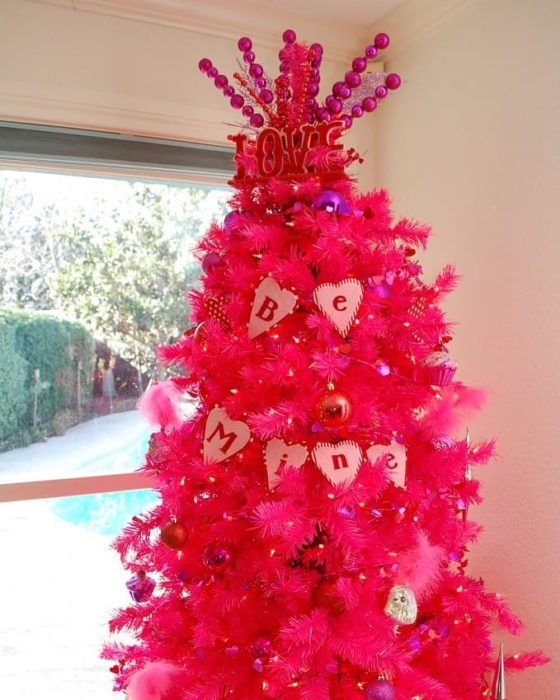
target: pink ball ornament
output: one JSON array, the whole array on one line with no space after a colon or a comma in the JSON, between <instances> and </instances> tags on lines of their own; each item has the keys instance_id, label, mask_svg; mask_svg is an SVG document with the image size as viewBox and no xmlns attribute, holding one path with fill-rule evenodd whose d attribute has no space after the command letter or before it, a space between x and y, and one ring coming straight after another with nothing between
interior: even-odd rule
<instances>
[{"instance_id":1,"label":"pink ball ornament","mask_svg":"<svg viewBox=\"0 0 560 700\"><path fill-rule=\"evenodd\" d=\"M318 106L317 100L313 97L309 96L305 99L305 103L304 103L306 108L311 110L315 110Z\"/></svg>"},{"instance_id":2,"label":"pink ball ornament","mask_svg":"<svg viewBox=\"0 0 560 700\"><path fill-rule=\"evenodd\" d=\"M252 40L248 37L241 37L238 41L238 47L240 51L244 52L249 51L252 47Z\"/></svg>"},{"instance_id":3,"label":"pink ball ornament","mask_svg":"<svg viewBox=\"0 0 560 700\"><path fill-rule=\"evenodd\" d=\"M230 105L235 109L240 109L243 107L244 103L244 99L241 95L237 94L234 94L230 99Z\"/></svg>"},{"instance_id":4,"label":"pink ball ornament","mask_svg":"<svg viewBox=\"0 0 560 700\"><path fill-rule=\"evenodd\" d=\"M245 63L249 63L250 64L254 63L256 57L254 52L250 50L247 50L243 55L243 59Z\"/></svg>"},{"instance_id":5,"label":"pink ball ornament","mask_svg":"<svg viewBox=\"0 0 560 700\"><path fill-rule=\"evenodd\" d=\"M307 89L307 93L309 96L316 97L319 93L320 87L319 89L319 84L315 82L309 82Z\"/></svg>"},{"instance_id":6,"label":"pink ball ornament","mask_svg":"<svg viewBox=\"0 0 560 700\"><path fill-rule=\"evenodd\" d=\"M357 72L361 73L365 71L367 66L367 58L365 57L358 57L353 60L352 65L352 69Z\"/></svg>"},{"instance_id":7,"label":"pink ball ornament","mask_svg":"<svg viewBox=\"0 0 560 700\"><path fill-rule=\"evenodd\" d=\"M314 43L310 45L310 50L314 53L316 57L321 57L323 54L323 50L324 52L323 46L319 43Z\"/></svg>"},{"instance_id":8,"label":"pink ball ornament","mask_svg":"<svg viewBox=\"0 0 560 700\"><path fill-rule=\"evenodd\" d=\"M295 31L291 29L286 29L288 30L285 30L282 36L283 41L287 44L291 44L295 43L296 39L296 35Z\"/></svg>"},{"instance_id":9,"label":"pink ball ornament","mask_svg":"<svg viewBox=\"0 0 560 700\"><path fill-rule=\"evenodd\" d=\"M224 262L221 256L216 252L212 251L207 253L204 257L202 261L202 267L203 271L207 274L211 274L216 269L224 266Z\"/></svg>"},{"instance_id":10,"label":"pink ball ornament","mask_svg":"<svg viewBox=\"0 0 560 700\"><path fill-rule=\"evenodd\" d=\"M365 50L365 55L367 59L372 60L376 58L378 53L378 49L372 44L373 45L368 45Z\"/></svg>"},{"instance_id":11,"label":"pink ball ornament","mask_svg":"<svg viewBox=\"0 0 560 700\"><path fill-rule=\"evenodd\" d=\"M348 71L345 75L345 84L351 88L357 88L361 83L361 76L355 71Z\"/></svg>"},{"instance_id":12,"label":"pink ball ornament","mask_svg":"<svg viewBox=\"0 0 560 700\"><path fill-rule=\"evenodd\" d=\"M260 99L266 104L270 104L274 100L274 96L271 90L267 89L263 89L259 94Z\"/></svg>"},{"instance_id":13,"label":"pink ball ornament","mask_svg":"<svg viewBox=\"0 0 560 700\"><path fill-rule=\"evenodd\" d=\"M253 114L250 118L250 123L252 127L258 128L262 127L264 124L264 119L262 115L258 114Z\"/></svg>"},{"instance_id":14,"label":"pink ball ornament","mask_svg":"<svg viewBox=\"0 0 560 700\"><path fill-rule=\"evenodd\" d=\"M228 84L228 79L225 75L221 74L214 79L214 83L217 88L221 89L225 88Z\"/></svg>"},{"instance_id":15,"label":"pink ball ornament","mask_svg":"<svg viewBox=\"0 0 560 700\"><path fill-rule=\"evenodd\" d=\"M231 97L235 94L235 90L233 86L229 85L227 85L223 90L223 95L227 97Z\"/></svg>"},{"instance_id":16,"label":"pink ball ornament","mask_svg":"<svg viewBox=\"0 0 560 700\"><path fill-rule=\"evenodd\" d=\"M375 92L375 96L379 99L383 99L387 96L388 92L387 88L382 85L380 85L376 87Z\"/></svg>"},{"instance_id":17,"label":"pink ball ornament","mask_svg":"<svg viewBox=\"0 0 560 700\"><path fill-rule=\"evenodd\" d=\"M254 113L254 108L250 105L245 105L242 109L242 115L248 118Z\"/></svg>"},{"instance_id":18,"label":"pink ball ornament","mask_svg":"<svg viewBox=\"0 0 560 700\"><path fill-rule=\"evenodd\" d=\"M242 220L242 216L239 212L235 211L230 211L225 217L223 223L223 228L225 235L231 236L235 231L235 230Z\"/></svg>"},{"instance_id":19,"label":"pink ball ornament","mask_svg":"<svg viewBox=\"0 0 560 700\"><path fill-rule=\"evenodd\" d=\"M390 90L395 90L399 88L401 84L401 79L399 75L395 73L390 73L392 74L387 75L385 82L386 87Z\"/></svg>"},{"instance_id":20,"label":"pink ball ornament","mask_svg":"<svg viewBox=\"0 0 560 700\"><path fill-rule=\"evenodd\" d=\"M328 122L331 121L331 115L328 109L324 108L321 108L317 109L316 114L316 118L320 121Z\"/></svg>"},{"instance_id":21,"label":"pink ball ornament","mask_svg":"<svg viewBox=\"0 0 560 700\"><path fill-rule=\"evenodd\" d=\"M384 50L389 46L390 42L390 37L385 33L379 33L375 36L374 43L375 47L380 50Z\"/></svg>"},{"instance_id":22,"label":"pink ball ornament","mask_svg":"<svg viewBox=\"0 0 560 700\"><path fill-rule=\"evenodd\" d=\"M333 96L329 96L326 101L326 105L328 110L330 114L335 115L341 112L343 108L343 104L340 99Z\"/></svg>"},{"instance_id":23,"label":"pink ball ornament","mask_svg":"<svg viewBox=\"0 0 560 700\"><path fill-rule=\"evenodd\" d=\"M389 681L383 680L378 680L368 683L365 689L365 700L395 700L395 691L393 686Z\"/></svg>"},{"instance_id":24,"label":"pink ball ornament","mask_svg":"<svg viewBox=\"0 0 560 700\"><path fill-rule=\"evenodd\" d=\"M339 98L346 99L351 93L351 92L347 85L343 82L339 81L334 84L332 88L332 92L334 96Z\"/></svg>"},{"instance_id":25,"label":"pink ball ornament","mask_svg":"<svg viewBox=\"0 0 560 700\"><path fill-rule=\"evenodd\" d=\"M258 77L255 81L255 85L260 89L262 89L266 88L267 83L265 78L263 77L259 78Z\"/></svg>"},{"instance_id":26,"label":"pink ball ornament","mask_svg":"<svg viewBox=\"0 0 560 700\"><path fill-rule=\"evenodd\" d=\"M263 75L264 71L263 67L260 64L256 63L252 63L249 69L249 73L251 77L255 78L259 78Z\"/></svg>"},{"instance_id":27,"label":"pink ball ornament","mask_svg":"<svg viewBox=\"0 0 560 700\"><path fill-rule=\"evenodd\" d=\"M213 542L206 546L203 552L203 564L214 573L221 573L232 565L233 561L233 556L231 548L224 544L217 542Z\"/></svg>"},{"instance_id":28,"label":"pink ball ornament","mask_svg":"<svg viewBox=\"0 0 560 700\"><path fill-rule=\"evenodd\" d=\"M370 112L374 111L377 107L377 100L373 97L366 97L362 102L362 107L365 112Z\"/></svg>"},{"instance_id":29,"label":"pink ball ornament","mask_svg":"<svg viewBox=\"0 0 560 700\"><path fill-rule=\"evenodd\" d=\"M218 69L215 67L211 67L207 72L207 77L213 79L217 77L219 73Z\"/></svg>"},{"instance_id":30,"label":"pink ball ornament","mask_svg":"<svg viewBox=\"0 0 560 700\"><path fill-rule=\"evenodd\" d=\"M363 115L364 111L362 107L358 105L354 105L352 108L351 113L353 118L361 118Z\"/></svg>"},{"instance_id":31,"label":"pink ball ornament","mask_svg":"<svg viewBox=\"0 0 560 700\"><path fill-rule=\"evenodd\" d=\"M198 67L199 65L199 70L203 73L207 73L212 67L212 63L210 59L206 58L202 58L199 62Z\"/></svg>"},{"instance_id":32,"label":"pink ball ornament","mask_svg":"<svg viewBox=\"0 0 560 700\"><path fill-rule=\"evenodd\" d=\"M344 114L340 116L340 119L343 123L344 128L349 129L351 128L353 121L352 117L350 115Z\"/></svg>"}]
</instances>

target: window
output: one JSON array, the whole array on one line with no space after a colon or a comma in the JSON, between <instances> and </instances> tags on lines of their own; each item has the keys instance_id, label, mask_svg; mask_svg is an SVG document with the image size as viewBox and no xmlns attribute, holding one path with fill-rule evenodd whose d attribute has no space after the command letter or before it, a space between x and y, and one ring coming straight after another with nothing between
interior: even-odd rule
<instances>
[{"instance_id":1,"label":"window","mask_svg":"<svg viewBox=\"0 0 560 700\"><path fill-rule=\"evenodd\" d=\"M1 697L41 696L67 700L75 698L78 678L81 700L110 698L110 680L106 663L97 659L111 608L127 603L126 578L109 543L133 515L149 507L157 500L145 478L135 472L145 453L150 432L134 407L150 379L162 373L153 350L158 344L176 339L189 324L185 292L198 280L199 268L192 249L213 218L221 221L229 195L225 182L227 150L213 149L205 162L203 148L184 145L0 125L0 530L4 564L0 587L0 649L5 668L0 675Z\"/></svg>"}]
</instances>

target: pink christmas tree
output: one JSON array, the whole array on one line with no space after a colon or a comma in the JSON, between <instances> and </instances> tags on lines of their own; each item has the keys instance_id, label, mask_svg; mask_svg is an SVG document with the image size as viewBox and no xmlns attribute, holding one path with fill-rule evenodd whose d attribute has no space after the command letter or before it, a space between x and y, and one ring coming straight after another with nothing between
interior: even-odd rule
<instances>
[{"instance_id":1,"label":"pink christmas tree","mask_svg":"<svg viewBox=\"0 0 560 700\"><path fill-rule=\"evenodd\" d=\"M380 33L320 106L318 99L322 46L297 43L293 30L284 32L279 75L273 82L255 60L250 38L238 40L243 57L233 85L205 58L199 66L248 122L235 137L237 170L231 208L222 225L214 224L200 245L204 273L201 289L190 293L195 325L175 344L161 349L161 358L180 375L158 386L144 401L162 429L153 435L144 469L154 480L162 502L148 514L136 517L115 544L131 577L128 584L134 603L114 616L105 657L115 660L116 688L126 688L129 700L332 700L471 700L505 696L501 669L493 692L490 685L497 654L490 639L494 622L515 635L522 627L503 599L467 574L467 550L481 529L467 517L470 504L481 502L475 468L491 459L494 443L471 444L463 424L466 414L480 405L481 393L460 383L448 349L454 334L439 305L458 282L454 269L447 266L432 282L424 280L416 251L426 247L430 228L407 219L394 221L385 191L360 194L346 169L359 158L338 141L345 131L401 84L399 75L367 72L367 64L389 45L389 37ZM198 399L195 415L183 422L176 410L177 397L185 392ZM506 657L505 668L520 669L545 662L542 653ZM135 641L118 641L122 632Z\"/></svg>"}]
</instances>

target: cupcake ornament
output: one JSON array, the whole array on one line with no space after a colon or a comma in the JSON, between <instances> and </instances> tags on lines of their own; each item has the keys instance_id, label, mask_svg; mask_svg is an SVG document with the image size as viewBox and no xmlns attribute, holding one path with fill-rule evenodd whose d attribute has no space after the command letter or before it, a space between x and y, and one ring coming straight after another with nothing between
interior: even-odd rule
<instances>
[{"instance_id":1,"label":"cupcake ornament","mask_svg":"<svg viewBox=\"0 0 560 700\"><path fill-rule=\"evenodd\" d=\"M425 357L422 364L424 375L429 384L442 387L447 386L451 383L458 367L457 363L453 361L448 352L442 351L436 351Z\"/></svg>"}]
</instances>

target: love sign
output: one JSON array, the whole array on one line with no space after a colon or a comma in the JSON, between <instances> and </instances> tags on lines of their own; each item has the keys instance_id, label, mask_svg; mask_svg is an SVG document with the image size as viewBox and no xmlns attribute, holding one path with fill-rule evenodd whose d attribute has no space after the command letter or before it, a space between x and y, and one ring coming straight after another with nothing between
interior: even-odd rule
<instances>
[{"instance_id":1,"label":"love sign","mask_svg":"<svg viewBox=\"0 0 560 700\"><path fill-rule=\"evenodd\" d=\"M403 445L394 441L389 445L372 445L366 452L368 459L372 465L382 458L386 458L386 464L389 479L398 487L405 488L406 480L406 447Z\"/></svg>"},{"instance_id":2,"label":"love sign","mask_svg":"<svg viewBox=\"0 0 560 700\"><path fill-rule=\"evenodd\" d=\"M357 475L362 461L362 454L360 446L356 443L352 441L343 441L335 444L323 443L318 443L312 452L312 456L315 463L320 470L330 482L334 486L345 483L349 483L353 482Z\"/></svg>"},{"instance_id":3,"label":"love sign","mask_svg":"<svg viewBox=\"0 0 560 700\"><path fill-rule=\"evenodd\" d=\"M236 159L238 163L238 167L235 179L242 179L246 177L246 171L242 164L249 151L247 147L249 143L256 159L258 174L261 178L288 176L315 172L308 161L308 156L312 149L318 146L329 148L333 152L343 150L343 144L336 144L336 139L341 135L344 127L341 121L325 122L314 125L308 124L296 127L288 126L280 128L268 127L261 130L258 134L255 141L250 141L247 134L239 134L227 137L236 144ZM329 170L343 170L343 165L336 163L336 159L332 159ZM331 159L325 159L329 164Z\"/></svg>"},{"instance_id":4,"label":"love sign","mask_svg":"<svg viewBox=\"0 0 560 700\"><path fill-rule=\"evenodd\" d=\"M359 280L351 278L335 284L329 283L319 285L314 292L314 298L315 302L324 315L331 320L342 336L346 336L358 312L363 296L363 288Z\"/></svg>"},{"instance_id":5,"label":"love sign","mask_svg":"<svg viewBox=\"0 0 560 700\"><path fill-rule=\"evenodd\" d=\"M297 296L288 290L282 289L276 281L271 277L265 277L255 291L255 297L250 317L248 332L250 338L254 338L267 330L276 324L287 315L293 311L297 301Z\"/></svg>"},{"instance_id":6,"label":"love sign","mask_svg":"<svg viewBox=\"0 0 560 700\"><path fill-rule=\"evenodd\" d=\"M232 420L222 407L215 407L209 413L206 422L203 447L204 461L221 462L240 451L248 442L250 438L250 429L244 422Z\"/></svg>"}]
</instances>

